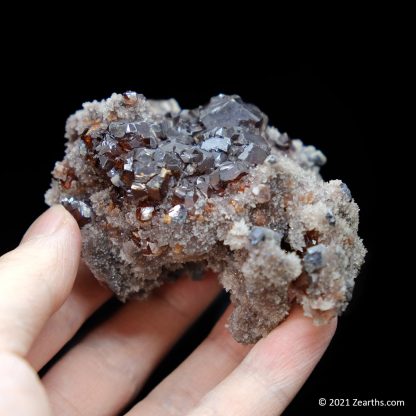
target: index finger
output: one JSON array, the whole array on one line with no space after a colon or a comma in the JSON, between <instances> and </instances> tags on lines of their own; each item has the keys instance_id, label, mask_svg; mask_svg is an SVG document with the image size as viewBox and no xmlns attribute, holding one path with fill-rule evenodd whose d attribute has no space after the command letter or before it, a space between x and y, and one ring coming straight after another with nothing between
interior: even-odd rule
<instances>
[{"instance_id":1,"label":"index finger","mask_svg":"<svg viewBox=\"0 0 416 416\"><path fill-rule=\"evenodd\" d=\"M41 215L29 229L21 243L16 249L0 257L0 350L8 351L22 356L26 355L33 341L50 315L59 308L71 290L78 267L80 248L80 234L78 226L70 214L62 206L54 206Z\"/></svg>"}]
</instances>

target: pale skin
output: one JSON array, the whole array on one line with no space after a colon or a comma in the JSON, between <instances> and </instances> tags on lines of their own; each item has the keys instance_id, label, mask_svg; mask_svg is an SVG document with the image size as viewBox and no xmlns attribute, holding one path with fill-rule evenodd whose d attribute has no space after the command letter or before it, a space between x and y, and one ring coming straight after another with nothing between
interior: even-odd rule
<instances>
[{"instance_id":1,"label":"pale skin","mask_svg":"<svg viewBox=\"0 0 416 416\"><path fill-rule=\"evenodd\" d=\"M80 233L76 222L62 207L56 206L49 209L31 225L18 247L0 258L0 415L89 415L117 415L137 394L155 367L185 331L214 299L220 290L214 275L196 283L184 277L160 289L146 301L130 301L88 334L65 355L40 379L37 373L74 335L87 318L111 297L111 293L97 282L80 260ZM189 357L148 395L128 412L128 416L145 415L205 415L225 416L280 415L302 386L326 349L335 331L336 321L318 328L295 307L287 320L255 345L245 346L235 342L225 327L230 307L208 336Z\"/></svg>"}]
</instances>

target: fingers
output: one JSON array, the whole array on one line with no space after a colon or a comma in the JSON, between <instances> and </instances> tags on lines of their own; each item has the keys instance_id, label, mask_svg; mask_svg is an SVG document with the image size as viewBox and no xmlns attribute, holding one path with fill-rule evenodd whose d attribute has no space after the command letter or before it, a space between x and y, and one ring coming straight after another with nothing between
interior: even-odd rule
<instances>
[{"instance_id":1,"label":"fingers","mask_svg":"<svg viewBox=\"0 0 416 416\"><path fill-rule=\"evenodd\" d=\"M314 326L310 318L305 318L298 307L286 321L265 338L257 343L238 367L216 387L205 395L190 415L194 416L207 415L234 415L243 416L257 414L265 416L281 414L303 384L317 363L328 345L335 331L336 321L324 326Z\"/></svg>"},{"instance_id":2,"label":"fingers","mask_svg":"<svg viewBox=\"0 0 416 416\"><path fill-rule=\"evenodd\" d=\"M76 333L83 323L102 305L111 297L111 291L107 288L101 285L93 276L85 264L81 260L78 272L72 291L61 307L52 315L43 328L30 350L26 358L32 365L35 370L39 371Z\"/></svg>"},{"instance_id":3,"label":"fingers","mask_svg":"<svg viewBox=\"0 0 416 416\"><path fill-rule=\"evenodd\" d=\"M212 276L200 282L183 279L167 285L146 301L132 301L122 308L107 321L97 328L75 347L47 373L43 380L55 414L113 415L120 411L136 393L161 359L181 335L214 298L218 294L219 288L216 278Z\"/></svg>"},{"instance_id":4,"label":"fingers","mask_svg":"<svg viewBox=\"0 0 416 416\"><path fill-rule=\"evenodd\" d=\"M45 416L52 415L46 394L36 373L24 359L10 352L0 352L0 373L2 376L0 379L0 415L10 415Z\"/></svg>"},{"instance_id":5,"label":"fingers","mask_svg":"<svg viewBox=\"0 0 416 416\"><path fill-rule=\"evenodd\" d=\"M0 415L8 415L45 416L52 415L48 402L46 393L36 373L27 362L21 357L9 352L0 352L0 373L2 376L0 379Z\"/></svg>"},{"instance_id":6,"label":"fingers","mask_svg":"<svg viewBox=\"0 0 416 416\"><path fill-rule=\"evenodd\" d=\"M62 304L72 287L78 266L80 247L80 234L77 224L70 214L61 206L53 206L37 219L27 232L19 247L0 258L0 350L9 351L21 356L26 355L33 341L47 320Z\"/></svg>"},{"instance_id":7,"label":"fingers","mask_svg":"<svg viewBox=\"0 0 416 416\"><path fill-rule=\"evenodd\" d=\"M139 403L129 412L128 416L150 415L155 416L169 416L184 415L194 407L204 395L212 389L237 367L253 346L242 345L236 342L225 326L232 309L230 306L215 326L211 333L193 353L174 371L155 388L143 401Z\"/></svg>"},{"instance_id":8,"label":"fingers","mask_svg":"<svg viewBox=\"0 0 416 416\"><path fill-rule=\"evenodd\" d=\"M44 213L28 230L18 248L0 258L0 374L13 376L0 378L0 414L27 415L50 415L51 413L46 394L36 373L23 358L38 333L47 319L62 303L71 289L78 265L80 242L78 227L70 215L61 207L53 207Z\"/></svg>"}]
</instances>

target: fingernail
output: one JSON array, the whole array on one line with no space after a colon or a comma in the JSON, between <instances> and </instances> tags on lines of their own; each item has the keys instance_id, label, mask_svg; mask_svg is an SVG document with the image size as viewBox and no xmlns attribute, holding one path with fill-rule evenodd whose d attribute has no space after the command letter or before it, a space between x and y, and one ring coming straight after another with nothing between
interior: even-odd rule
<instances>
[{"instance_id":1,"label":"fingernail","mask_svg":"<svg viewBox=\"0 0 416 416\"><path fill-rule=\"evenodd\" d=\"M66 209L59 205L54 205L37 218L33 224L28 229L23 237L21 243L42 236L47 236L52 234L58 230L62 225L65 221L66 217Z\"/></svg>"}]
</instances>

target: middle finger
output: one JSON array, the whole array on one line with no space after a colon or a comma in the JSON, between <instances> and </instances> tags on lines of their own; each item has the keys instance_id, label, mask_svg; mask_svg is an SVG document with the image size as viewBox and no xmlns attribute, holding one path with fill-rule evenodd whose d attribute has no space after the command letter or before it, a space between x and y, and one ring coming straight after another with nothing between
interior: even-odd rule
<instances>
[{"instance_id":1,"label":"middle finger","mask_svg":"<svg viewBox=\"0 0 416 416\"><path fill-rule=\"evenodd\" d=\"M155 367L178 338L210 303L218 293L219 287L215 278L211 276L200 282L183 279L164 287L145 302L131 301L101 326L95 329L48 372L43 379L54 413L59 414L111 415L122 409L137 392Z\"/></svg>"}]
</instances>

